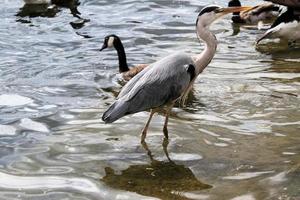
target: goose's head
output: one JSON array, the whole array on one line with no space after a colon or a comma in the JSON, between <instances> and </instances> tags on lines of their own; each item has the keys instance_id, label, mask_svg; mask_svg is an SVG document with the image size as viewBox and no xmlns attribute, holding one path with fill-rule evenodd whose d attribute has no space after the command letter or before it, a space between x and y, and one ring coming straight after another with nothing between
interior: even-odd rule
<instances>
[{"instance_id":1,"label":"goose's head","mask_svg":"<svg viewBox=\"0 0 300 200\"><path fill-rule=\"evenodd\" d=\"M120 42L120 38L117 36L113 34L109 35L108 35L104 38L104 42L102 48L99 50L101 51L107 48L115 47L116 44Z\"/></svg>"},{"instance_id":2,"label":"goose's head","mask_svg":"<svg viewBox=\"0 0 300 200\"><path fill-rule=\"evenodd\" d=\"M202 25L203 27L207 27L213 22L219 18L222 17L227 14L232 13L248 10L252 8L253 7L243 6L245 7L238 6L240 7L231 7L225 8L215 5L210 5L205 7L200 11L200 12L197 19L196 25Z\"/></svg>"}]
</instances>

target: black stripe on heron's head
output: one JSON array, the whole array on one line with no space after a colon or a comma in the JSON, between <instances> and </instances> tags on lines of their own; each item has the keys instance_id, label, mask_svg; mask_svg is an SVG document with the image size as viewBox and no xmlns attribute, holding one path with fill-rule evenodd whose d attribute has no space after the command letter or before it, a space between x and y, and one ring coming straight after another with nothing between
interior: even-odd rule
<instances>
[{"instance_id":1,"label":"black stripe on heron's head","mask_svg":"<svg viewBox=\"0 0 300 200\"><path fill-rule=\"evenodd\" d=\"M220 8L222 7L219 6L214 5L210 6L207 6L202 9L199 14L198 17L206 13L213 12L211 11L215 11Z\"/></svg>"},{"instance_id":2,"label":"black stripe on heron's head","mask_svg":"<svg viewBox=\"0 0 300 200\"><path fill-rule=\"evenodd\" d=\"M202 9L199 13L196 21L196 27L200 16L204 15L205 13L216 12L217 14L218 9L222 8L219 6L213 5L209 5L211 6L207 6Z\"/></svg>"}]
</instances>

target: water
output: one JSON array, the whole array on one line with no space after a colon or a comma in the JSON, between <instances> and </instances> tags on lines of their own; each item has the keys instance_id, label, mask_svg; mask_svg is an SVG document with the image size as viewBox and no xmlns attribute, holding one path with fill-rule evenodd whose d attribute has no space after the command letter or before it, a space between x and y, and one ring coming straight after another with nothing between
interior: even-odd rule
<instances>
[{"instance_id":1,"label":"water","mask_svg":"<svg viewBox=\"0 0 300 200\"><path fill-rule=\"evenodd\" d=\"M163 114L155 115L146 140L150 151L146 151L140 143L140 132L149 113L144 112L123 118L115 123L106 125L100 120L102 114L108 107L121 87L117 79L117 58L114 50L98 51L106 34L117 34L122 38L130 64L150 63L172 52L182 50L198 54L204 47L198 43L195 35L194 24L199 6L205 5L208 1L129 1L110 1L82 0L78 8L83 18L91 20L74 29L69 23L77 20L65 7L52 18L20 18L15 16L23 4L22 0L1 2L0 63L0 199L170 199L300 199L300 150L299 146L300 112L300 51L299 46L289 50L285 45L274 42L255 47L254 42L260 32L253 27L233 27L228 17L211 26L219 41L218 52L209 67L198 77L193 94L186 108L174 108L169 124L170 144L163 140ZM259 1L243 1L253 5ZM228 1L219 1L222 6Z\"/></svg>"}]
</instances>

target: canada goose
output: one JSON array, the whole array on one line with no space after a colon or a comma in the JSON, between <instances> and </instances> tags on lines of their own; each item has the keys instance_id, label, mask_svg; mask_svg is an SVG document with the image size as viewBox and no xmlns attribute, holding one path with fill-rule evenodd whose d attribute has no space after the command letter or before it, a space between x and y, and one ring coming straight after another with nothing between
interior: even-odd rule
<instances>
[{"instance_id":1,"label":"canada goose","mask_svg":"<svg viewBox=\"0 0 300 200\"><path fill-rule=\"evenodd\" d=\"M107 48L112 48L113 46L116 50L118 55L119 65L119 71L122 75L122 78L126 81L128 81L141 71L149 65L145 64L140 64L133 67L129 68L127 62L125 50L120 38L116 35L112 34L105 37L103 45L101 49L99 50L101 51Z\"/></svg>"},{"instance_id":2,"label":"canada goose","mask_svg":"<svg viewBox=\"0 0 300 200\"><path fill-rule=\"evenodd\" d=\"M167 126L170 112L175 102L180 100L184 101L187 95L191 89L197 76L206 68L213 58L217 47L217 40L214 34L209 31L209 27L212 22L228 13L237 12L249 9L249 7L238 7L224 8L212 5L203 8L198 15L196 22L196 29L198 38L204 40L205 44L205 49L201 54L195 55L190 55L183 52L172 54L152 64L139 73L134 77L123 87L116 100L102 116L102 120L106 123L111 123L126 115L135 113L151 109L149 118L142 132L141 142L144 143L149 125L153 115L157 110L158 108L166 106L167 108L165 121L163 131L166 139L168 136ZM108 37L105 45L109 45L112 46L114 42L113 37Z\"/></svg>"}]
</instances>

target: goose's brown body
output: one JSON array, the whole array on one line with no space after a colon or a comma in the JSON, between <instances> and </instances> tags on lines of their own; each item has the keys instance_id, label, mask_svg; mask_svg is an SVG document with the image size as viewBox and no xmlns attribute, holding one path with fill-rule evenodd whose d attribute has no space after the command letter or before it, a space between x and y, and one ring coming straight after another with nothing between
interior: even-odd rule
<instances>
[{"instance_id":1,"label":"goose's brown body","mask_svg":"<svg viewBox=\"0 0 300 200\"><path fill-rule=\"evenodd\" d=\"M126 82L130 80L131 79L140 72L148 66L148 64L140 64L138 65L137 65L133 67L132 67L127 71L122 73L122 77Z\"/></svg>"}]
</instances>

